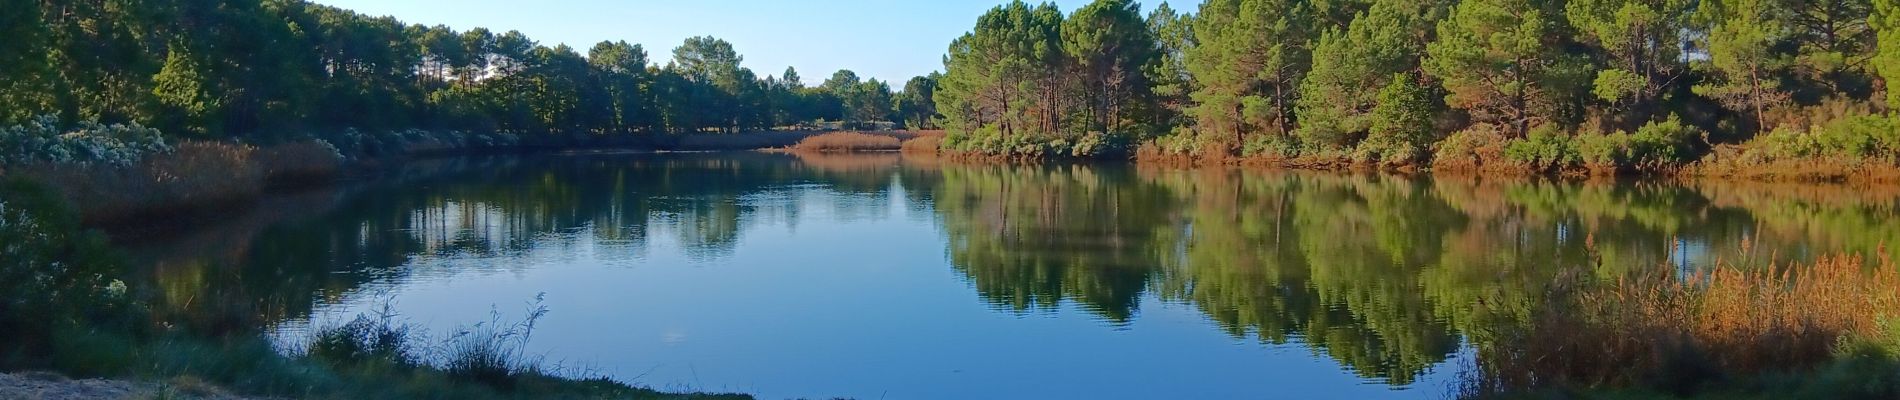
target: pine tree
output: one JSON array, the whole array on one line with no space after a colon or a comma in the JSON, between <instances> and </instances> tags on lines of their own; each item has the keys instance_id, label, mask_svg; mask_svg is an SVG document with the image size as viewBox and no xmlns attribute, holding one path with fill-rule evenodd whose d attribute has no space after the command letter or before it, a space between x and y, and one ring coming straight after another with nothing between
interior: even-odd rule
<instances>
[{"instance_id":1,"label":"pine tree","mask_svg":"<svg viewBox=\"0 0 1900 400\"><path fill-rule=\"evenodd\" d=\"M1554 121L1550 111L1539 112L1561 101L1565 93L1550 86L1568 66L1553 36L1557 30L1542 3L1530 0L1466 0L1457 5L1437 28L1438 40L1428 45L1424 70L1440 81L1448 92L1446 104L1470 113L1475 122L1497 124L1520 138L1534 125Z\"/></svg>"},{"instance_id":2,"label":"pine tree","mask_svg":"<svg viewBox=\"0 0 1900 400\"><path fill-rule=\"evenodd\" d=\"M1788 39L1787 10L1778 2L1771 0L1733 0L1704 3L1701 16L1706 22L1708 33L1700 40L1710 57L1703 67L1711 75L1711 81L1695 86L1696 93L1716 99L1732 110L1752 117L1756 130L1767 130L1766 110L1789 100L1781 79L1792 64L1792 55L1776 46Z\"/></svg>"},{"instance_id":3,"label":"pine tree","mask_svg":"<svg viewBox=\"0 0 1900 400\"><path fill-rule=\"evenodd\" d=\"M1203 134L1222 135L1231 139L1230 148L1237 148L1247 141L1249 135L1261 132L1288 134L1293 127L1292 108L1299 83L1309 67L1309 54L1306 48L1309 38L1308 24L1312 22L1312 10L1307 2L1291 0L1210 0L1203 4L1194 24L1196 43L1187 53L1187 66L1194 76L1198 87L1193 95L1196 104L1192 111L1197 127Z\"/></svg>"},{"instance_id":4,"label":"pine tree","mask_svg":"<svg viewBox=\"0 0 1900 400\"><path fill-rule=\"evenodd\" d=\"M1424 52L1426 38L1416 33L1430 26L1430 2L1424 5L1404 0L1386 0L1377 3L1353 21L1347 30L1330 30L1321 36L1313 53L1313 69L1301 86L1298 114L1300 121L1299 134L1306 145L1327 148L1349 147L1371 129L1370 112L1378 103L1380 93L1367 88L1384 88L1399 73L1416 69Z\"/></svg>"}]
</instances>

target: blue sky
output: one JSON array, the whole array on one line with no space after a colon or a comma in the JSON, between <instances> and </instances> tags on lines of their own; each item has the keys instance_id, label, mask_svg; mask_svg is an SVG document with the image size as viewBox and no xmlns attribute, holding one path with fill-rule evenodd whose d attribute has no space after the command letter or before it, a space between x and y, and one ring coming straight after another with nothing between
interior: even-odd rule
<instances>
[{"instance_id":1,"label":"blue sky","mask_svg":"<svg viewBox=\"0 0 1900 400\"><path fill-rule=\"evenodd\" d=\"M763 75L778 75L788 66L796 67L808 85L817 83L838 69L848 68L867 78L900 81L941 69L941 58L950 41L969 30L979 15L1006 0L837 0L815 1L769 0L542 0L312 0L372 15L390 15L409 23L448 25L458 30L484 26L499 33L516 29L548 46L565 43L583 52L601 40L623 40L644 45L657 64L670 59L670 51L688 37L710 35L731 41L745 59L744 65ZM1088 0L1057 0L1066 12L1087 4ZM1173 0L1176 9L1192 10L1201 0ZM1161 1L1143 1L1144 13Z\"/></svg>"}]
</instances>

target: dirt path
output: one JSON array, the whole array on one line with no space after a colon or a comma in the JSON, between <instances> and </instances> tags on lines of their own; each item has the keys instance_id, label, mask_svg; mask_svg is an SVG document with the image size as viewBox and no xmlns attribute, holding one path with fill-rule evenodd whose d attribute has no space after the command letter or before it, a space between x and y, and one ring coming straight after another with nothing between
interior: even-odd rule
<instances>
[{"instance_id":1,"label":"dirt path","mask_svg":"<svg viewBox=\"0 0 1900 400\"><path fill-rule=\"evenodd\" d=\"M171 398L233 400L242 399L203 385L183 384L161 384L99 379L72 380L57 374L29 372L25 373L0 374L0 399L45 400L118 399L138 399Z\"/></svg>"}]
</instances>

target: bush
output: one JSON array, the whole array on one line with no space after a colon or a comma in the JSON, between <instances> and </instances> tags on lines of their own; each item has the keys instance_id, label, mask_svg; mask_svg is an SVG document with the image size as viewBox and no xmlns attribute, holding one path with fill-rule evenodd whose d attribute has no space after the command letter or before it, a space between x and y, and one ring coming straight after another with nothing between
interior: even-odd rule
<instances>
[{"instance_id":1,"label":"bush","mask_svg":"<svg viewBox=\"0 0 1900 400\"><path fill-rule=\"evenodd\" d=\"M1630 141L1628 165L1640 168L1652 168L1678 165L1691 160L1694 149L1694 141L1701 136L1701 130L1684 124L1675 115L1666 120L1650 122L1639 128Z\"/></svg>"},{"instance_id":2,"label":"bush","mask_svg":"<svg viewBox=\"0 0 1900 400\"><path fill-rule=\"evenodd\" d=\"M1241 155L1247 157L1288 158L1294 158L1302 155L1303 146L1295 136L1274 134L1256 134L1247 138L1241 149Z\"/></svg>"},{"instance_id":3,"label":"bush","mask_svg":"<svg viewBox=\"0 0 1900 400\"><path fill-rule=\"evenodd\" d=\"M1524 140L1512 141L1505 149L1506 157L1536 170L1549 171L1560 170L1578 164L1580 157L1569 136L1554 126L1546 125L1533 129Z\"/></svg>"},{"instance_id":4,"label":"bush","mask_svg":"<svg viewBox=\"0 0 1900 400\"><path fill-rule=\"evenodd\" d=\"M76 327L112 326L135 318L115 318L129 310L127 286L118 279L123 273L122 262L108 246L103 236L81 231L77 216L54 194L36 185L16 180L0 180L0 293L6 293L0 300L0 369L45 368L41 363L71 347L59 345L61 339L71 337L60 333Z\"/></svg>"},{"instance_id":5,"label":"bush","mask_svg":"<svg viewBox=\"0 0 1900 400\"><path fill-rule=\"evenodd\" d=\"M1693 142L1700 137L1700 130L1683 124L1674 116L1666 120L1651 122L1639 128L1636 133L1615 132L1606 134L1582 134L1571 139L1583 165L1592 169L1627 169L1654 170L1674 167L1690 161L1694 148Z\"/></svg>"},{"instance_id":6,"label":"bush","mask_svg":"<svg viewBox=\"0 0 1900 400\"><path fill-rule=\"evenodd\" d=\"M1784 127L1768 133L1742 144L1744 162L1755 163L1802 160L1820 158L1832 158L1838 161L1895 163L1900 160L1900 123L1894 116L1876 115L1857 115L1837 119L1813 126L1804 131Z\"/></svg>"},{"instance_id":7,"label":"bush","mask_svg":"<svg viewBox=\"0 0 1900 400\"><path fill-rule=\"evenodd\" d=\"M998 127L985 127L969 132L952 132L945 137L943 144L945 149L982 154L1036 158L1052 156L1062 156L1065 151L1070 150L1066 141L1046 137L1036 134L1018 133L1014 135L1004 135Z\"/></svg>"},{"instance_id":8,"label":"bush","mask_svg":"<svg viewBox=\"0 0 1900 400\"><path fill-rule=\"evenodd\" d=\"M1505 145L1510 141L1492 125L1475 125L1470 128L1451 134L1437 144L1433 163L1435 167L1454 169L1481 169L1489 165L1504 162Z\"/></svg>"},{"instance_id":9,"label":"bush","mask_svg":"<svg viewBox=\"0 0 1900 400\"><path fill-rule=\"evenodd\" d=\"M118 166L128 166L136 163L148 154L168 152L172 150L158 130L133 124L102 124L95 122L82 122L75 129L65 130L59 126L58 118L53 116L41 116L24 125L0 128L0 167L45 163L52 164L100 164Z\"/></svg>"},{"instance_id":10,"label":"bush","mask_svg":"<svg viewBox=\"0 0 1900 400\"><path fill-rule=\"evenodd\" d=\"M1089 158L1099 158L1125 155L1129 146L1129 135L1114 133L1090 132L1076 139L1069 149L1069 155L1076 157Z\"/></svg>"}]
</instances>

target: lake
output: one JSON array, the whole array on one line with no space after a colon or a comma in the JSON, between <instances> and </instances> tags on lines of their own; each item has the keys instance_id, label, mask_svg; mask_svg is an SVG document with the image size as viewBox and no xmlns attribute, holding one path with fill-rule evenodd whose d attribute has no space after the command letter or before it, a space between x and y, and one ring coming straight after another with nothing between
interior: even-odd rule
<instances>
[{"instance_id":1,"label":"lake","mask_svg":"<svg viewBox=\"0 0 1900 400\"><path fill-rule=\"evenodd\" d=\"M1576 182L1061 164L1034 166L970 165L884 154L817 156L736 152L732 154L587 154L423 160L322 189L281 194L194 228L125 243L160 294L153 307L160 316L213 331L253 331L285 338L384 309L440 335L477 322L522 319L535 303L550 312L536 321L527 349L551 364L661 389L737 391L769 398L1445 398L1473 362L1473 346L1490 327L1523 318L1533 298L1565 274L1611 275L1637 268L1706 269L1719 263L1747 269L1835 254L1892 256L1884 241L1900 236L1899 191L1839 186L1680 182Z\"/></svg>"}]
</instances>

